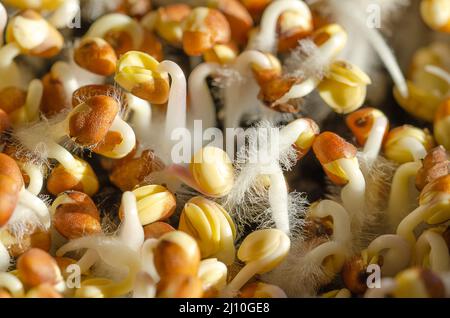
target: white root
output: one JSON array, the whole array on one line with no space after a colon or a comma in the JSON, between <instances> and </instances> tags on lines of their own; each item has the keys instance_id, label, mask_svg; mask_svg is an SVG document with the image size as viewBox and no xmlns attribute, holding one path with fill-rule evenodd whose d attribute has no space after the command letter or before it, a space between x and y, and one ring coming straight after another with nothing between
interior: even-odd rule
<instances>
[{"instance_id":1,"label":"white root","mask_svg":"<svg viewBox=\"0 0 450 318\"><path fill-rule=\"evenodd\" d=\"M186 127L186 92L187 94L186 79L183 70L175 63L171 61L164 61L159 64L159 71L169 73L171 80L171 84L166 115L165 130L166 140L171 140L172 132L177 129Z\"/></svg>"},{"instance_id":2,"label":"white root","mask_svg":"<svg viewBox=\"0 0 450 318\"><path fill-rule=\"evenodd\" d=\"M383 264L381 269L383 277L384 276L392 277L409 266L412 258L412 250L409 242L400 236L396 235L389 234L385 235L381 235L371 242L367 249L368 254L370 259L373 255L378 255L384 252L383 257Z\"/></svg>"},{"instance_id":3,"label":"white root","mask_svg":"<svg viewBox=\"0 0 450 318\"><path fill-rule=\"evenodd\" d=\"M20 298L24 297L25 292L24 291L24 287L21 281L15 276L9 273L1 273L0 271L0 289L5 289L10 293L12 297L16 298ZM0 246L1 248L1 243Z\"/></svg>"},{"instance_id":4,"label":"white root","mask_svg":"<svg viewBox=\"0 0 450 318\"><path fill-rule=\"evenodd\" d=\"M427 266L428 261L429 269L436 272L444 272L450 270L450 258L447 245L442 235L431 230L427 230L419 237L416 243L415 250L415 264L419 266Z\"/></svg>"},{"instance_id":5,"label":"white root","mask_svg":"<svg viewBox=\"0 0 450 318\"><path fill-rule=\"evenodd\" d=\"M414 202L414 198L418 196L418 191L414 189L415 193L411 193L411 179L415 177L422 166L421 162L410 162L402 165L396 170L392 181L388 206L388 222L391 229L395 230L398 225L411 210L412 202Z\"/></svg>"},{"instance_id":6,"label":"white root","mask_svg":"<svg viewBox=\"0 0 450 318\"><path fill-rule=\"evenodd\" d=\"M202 63L193 69L188 79L188 84L190 103L189 124L195 120L202 120L203 130L212 127L216 127L216 113L214 101L206 81L207 77L215 74L220 67L220 65L216 63Z\"/></svg>"},{"instance_id":7,"label":"white root","mask_svg":"<svg viewBox=\"0 0 450 318\"><path fill-rule=\"evenodd\" d=\"M289 0L277 0L279 1L274 1L265 9L260 22L260 30L250 42L247 49L252 49L272 53L276 51L277 37L277 23L280 16L287 11L296 11L301 12L305 20L309 21L312 20L312 16L308 6L303 1Z\"/></svg>"},{"instance_id":8,"label":"white root","mask_svg":"<svg viewBox=\"0 0 450 318\"><path fill-rule=\"evenodd\" d=\"M29 178L29 183L27 189L29 192L37 196L41 191L44 183L44 176L42 171L40 167L32 163L28 162L21 165L22 168Z\"/></svg>"},{"instance_id":9,"label":"white root","mask_svg":"<svg viewBox=\"0 0 450 318\"><path fill-rule=\"evenodd\" d=\"M366 142L363 150L363 154L366 160L367 166L370 168L373 164L377 158L380 152L382 145L384 136L386 131L388 127L388 119L384 116L379 116L376 120L370 132Z\"/></svg>"},{"instance_id":10,"label":"white root","mask_svg":"<svg viewBox=\"0 0 450 318\"><path fill-rule=\"evenodd\" d=\"M123 193L122 198L122 206L124 215L123 220L120 226L118 236L119 239L130 248L135 251L139 251L144 241L144 233L143 228L140 221L137 207L136 196L130 191Z\"/></svg>"}]
</instances>

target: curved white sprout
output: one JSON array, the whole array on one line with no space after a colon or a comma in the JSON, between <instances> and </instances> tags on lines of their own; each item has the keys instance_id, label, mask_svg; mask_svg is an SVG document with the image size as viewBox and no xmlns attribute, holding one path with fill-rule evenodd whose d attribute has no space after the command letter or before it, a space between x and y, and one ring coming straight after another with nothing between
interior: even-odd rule
<instances>
[{"instance_id":1,"label":"curved white sprout","mask_svg":"<svg viewBox=\"0 0 450 318\"><path fill-rule=\"evenodd\" d=\"M118 236L119 240L135 251L139 251L144 241L144 232L139 217L135 195L131 192L128 191L123 193L122 198L123 220L121 224L119 229Z\"/></svg>"},{"instance_id":2,"label":"curved white sprout","mask_svg":"<svg viewBox=\"0 0 450 318\"><path fill-rule=\"evenodd\" d=\"M262 69L269 69L273 67L268 57L264 54L255 50L249 50L241 53L234 61L230 68L242 78L232 79L225 89L225 109L224 128L238 128L241 116L260 103L257 98L259 87L253 77L251 70L251 65L256 65Z\"/></svg>"},{"instance_id":3,"label":"curved white sprout","mask_svg":"<svg viewBox=\"0 0 450 318\"><path fill-rule=\"evenodd\" d=\"M212 127L216 127L216 114L214 101L211 95L206 79L210 76L216 73L219 69L220 65L216 63L202 63L193 69L188 79L188 85L190 101L190 108L188 116L190 125L195 120L202 120L203 130Z\"/></svg>"},{"instance_id":4,"label":"curved white sprout","mask_svg":"<svg viewBox=\"0 0 450 318\"><path fill-rule=\"evenodd\" d=\"M130 124L135 132L137 140L141 141L148 137L150 133L151 129L152 115L152 109L150 103L142 99L137 97L130 93L126 93L127 104L129 109L133 111L132 116L130 120Z\"/></svg>"},{"instance_id":5,"label":"curved white sprout","mask_svg":"<svg viewBox=\"0 0 450 318\"><path fill-rule=\"evenodd\" d=\"M438 195L429 202L424 204L420 205L413 211L406 216L400 223L397 228L397 234L403 237L408 240L411 244L415 244L416 240L414 231L418 225L422 223L435 224L442 223L449 220L448 211L444 208L439 208L439 204L447 204L450 200L450 194L443 193Z\"/></svg>"},{"instance_id":6,"label":"curved white sprout","mask_svg":"<svg viewBox=\"0 0 450 318\"><path fill-rule=\"evenodd\" d=\"M29 183L27 189L29 192L37 196L41 191L43 186L44 180L44 176L40 167L32 163L28 162L23 164L22 163L21 167L28 176L29 178Z\"/></svg>"},{"instance_id":7,"label":"curved white sprout","mask_svg":"<svg viewBox=\"0 0 450 318\"><path fill-rule=\"evenodd\" d=\"M349 243L351 239L351 234L350 219L348 214L346 210L338 203L334 201L330 200L323 200L314 205L313 205L309 211L308 216L314 218L323 218L331 216L333 220L333 233L331 237L332 240L345 245Z\"/></svg>"},{"instance_id":8,"label":"curved white sprout","mask_svg":"<svg viewBox=\"0 0 450 318\"><path fill-rule=\"evenodd\" d=\"M0 272L6 272L10 266L11 264L11 258L9 253L7 249L0 240Z\"/></svg>"},{"instance_id":9,"label":"curved white sprout","mask_svg":"<svg viewBox=\"0 0 450 318\"><path fill-rule=\"evenodd\" d=\"M406 215L410 212L411 204L414 195L411 191L411 179L415 177L422 165L419 161L402 164L396 171L392 180L388 206L388 221L391 229L395 230L398 225ZM418 195L417 190L415 195Z\"/></svg>"},{"instance_id":10,"label":"curved white sprout","mask_svg":"<svg viewBox=\"0 0 450 318\"><path fill-rule=\"evenodd\" d=\"M51 24L57 28L62 28L69 27L72 22L77 16L80 12L80 5L79 0L65 0L51 15L47 20Z\"/></svg>"},{"instance_id":11,"label":"curved white sprout","mask_svg":"<svg viewBox=\"0 0 450 318\"><path fill-rule=\"evenodd\" d=\"M376 255L380 255L383 251L387 251L383 255L383 264L381 268L382 275L392 277L402 270L408 267L412 258L411 247L408 241L400 236L391 234L381 235L371 242L367 249L369 259Z\"/></svg>"},{"instance_id":12,"label":"curved white sprout","mask_svg":"<svg viewBox=\"0 0 450 318\"><path fill-rule=\"evenodd\" d=\"M169 98L166 115L165 130L167 141L171 140L171 134L178 128L186 128L186 80L183 70L174 62L166 60L161 62L158 67L158 71L169 73L171 80L171 85L169 94Z\"/></svg>"},{"instance_id":13,"label":"curved white sprout","mask_svg":"<svg viewBox=\"0 0 450 318\"><path fill-rule=\"evenodd\" d=\"M450 257L448 251L448 247L442 235L431 230L427 230L419 237L416 243L415 250L415 261L416 265L421 266L429 266L430 270L437 272L444 272L450 270Z\"/></svg>"},{"instance_id":14,"label":"curved white sprout","mask_svg":"<svg viewBox=\"0 0 450 318\"><path fill-rule=\"evenodd\" d=\"M415 161L418 161L424 158L427 154L427 150L425 147L421 142L414 138L410 137L405 137L398 141L398 146L409 150L412 156Z\"/></svg>"},{"instance_id":15,"label":"curved white sprout","mask_svg":"<svg viewBox=\"0 0 450 318\"><path fill-rule=\"evenodd\" d=\"M348 251L344 247L343 245L337 242L333 241L328 241L318 246L309 252L305 257L310 262L318 265L316 266L326 266L326 261L330 260L330 257L333 257L333 262L335 263L332 269L334 275L338 273L341 269L348 255ZM325 272L331 270L324 267Z\"/></svg>"},{"instance_id":16,"label":"curved white sprout","mask_svg":"<svg viewBox=\"0 0 450 318\"><path fill-rule=\"evenodd\" d=\"M377 117L367 139L362 152L366 160L368 167L371 167L377 158L380 152L382 145L385 133L388 128L389 123L387 118L383 115L378 117Z\"/></svg>"},{"instance_id":17,"label":"curved white sprout","mask_svg":"<svg viewBox=\"0 0 450 318\"><path fill-rule=\"evenodd\" d=\"M429 73L434 75L442 79L448 83L450 86L450 73L443 69L439 67L432 65L427 65L426 67L425 65L425 70Z\"/></svg>"},{"instance_id":18,"label":"curved white sprout","mask_svg":"<svg viewBox=\"0 0 450 318\"><path fill-rule=\"evenodd\" d=\"M341 198L344 206L347 211L352 218L359 215L363 214L365 210L365 195L366 185L364 177L360 169L355 167L355 162L350 159L343 158L338 160L339 161L339 165L346 175L349 182L342 188L341 193Z\"/></svg>"},{"instance_id":19,"label":"curved white sprout","mask_svg":"<svg viewBox=\"0 0 450 318\"><path fill-rule=\"evenodd\" d=\"M312 16L308 6L303 1L291 0L277 0L270 3L264 11L261 19L259 32L250 42L247 49L252 49L259 50L263 52L276 52L277 36L277 23L280 16L287 11L296 11L301 13L307 21L312 21Z\"/></svg>"},{"instance_id":20,"label":"curved white sprout","mask_svg":"<svg viewBox=\"0 0 450 318\"><path fill-rule=\"evenodd\" d=\"M273 262L285 258L290 248L290 240L286 234L276 230L273 229L269 230L262 230L267 232L271 231L270 236L273 241L266 242L267 246L258 246L263 250L259 253L247 250L243 251L241 250L252 247L253 245L252 239L261 234L257 232L252 233L244 239L238 252L238 257L241 258L240 254L249 254L254 256L254 259L247 259L245 265L225 288L221 292L221 297L228 297L233 296L255 275L261 272L267 272L272 266Z\"/></svg>"},{"instance_id":21,"label":"curved white sprout","mask_svg":"<svg viewBox=\"0 0 450 318\"><path fill-rule=\"evenodd\" d=\"M18 206L21 205L30 209L38 218L40 222L46 229L50 228L51 222L51 218L49 210L46 204L39 198L24 188L19 192L19 197Z\"/></svg>"},{"instance_id":22,"label":"curved white sprout","mask_svg":"<svg viewBox=\"0 0 450 318\"><path fill-rule=\"evenodd\" d=\"M24 287L21 281L15 276L9 273L0 273L0 289L5 289L10 293L12 297L16 298L20 298L24 297Z\"/></svg>"},{"instance_id":23,"label":"curved white sprout","mask_svg":"<svg viewBox=\"0 0 450 318\"><path fill-rule=\"evenodd\" d=\"M228 270L227 266L223 263L219 261L215 258L208 259L201 260L198 271L198 276L202 282L204 292L205 291L214 288L217 290L221 290L226 286Z\"/></svg>"},{"instance_id":24,"label":"curved white sprout","mask_svg":"<svg viewBox=\"0 0 450 318\"><path fill-rule=\"evenodd\" d=\"M142 27L140 27L139 23L130 17L124 14L116 13L110 13L112 14L107 14L97 19L91 26L85 36L85 38L90 37L96 37L103 38L109 31L113 30L124 29L128 30L133 39L133 48L139 48L143 42L144 36L144 31Z\"/></svg>"},{"instance_id":25,"label":"curved white sprout","mask_svg":"<svg viewBox=\"0 0 450 318\"><path fill-rule=\"evenodd\" d=\"M119 159L124 157L130 153L134 148L136 144L136 137L134 131L131 126L126 123L120 116L120 114L117 114L112 123L109 131L114 131L119 133L122 139L122 140L119 144L114 146L113 150L101 154L107 157Z\"/></svg>"},{"instance_id":26,"label":"curved white sprout","mask_svg":"<svg viewBox=\"0 0 450 318\"><path fill-rule=\"evenodd\" d=\"M6 10L3 4L1 2L0 5L0 48L3 44L3 34L6 27L8 18Z\"/></svg>"}]
</instances>

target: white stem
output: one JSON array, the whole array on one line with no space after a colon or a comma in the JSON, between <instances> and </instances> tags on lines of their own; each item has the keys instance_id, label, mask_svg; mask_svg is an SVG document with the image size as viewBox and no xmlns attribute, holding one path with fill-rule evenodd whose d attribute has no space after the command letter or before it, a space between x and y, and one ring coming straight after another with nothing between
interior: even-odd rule
<instances>
[{"instance_id":1,"label":"white stem","mask_svg":"<svg viewBox=\"0 0 450 318\"><path fill-rule=\"evenodd\" d=\"M255 275L260 271L264 263L264 260L259 260L257 261L249 262L244 266L227 286L223 289L221 293L221 297L225 298L229 298L234 297L243 286Z\"/></svg>"},{"instance_id":2,"label":"white stem","mask_svg":"<svg viewBox=\"0 0 450 318\"><path fill-rule=\"evenodd\" d=\"M21 53L20 49L17 44L13 42L13 43L6 44L6 45L0 48L0 70L2 70L8 67L12 64L14 59Z\"/></svg>"},{"instance_id":3,"label":"white stem","mask_svg":"<svg viewBox=\"0 0 450 318\"><path fill-rule=\"evenodd\" d=\"M10 293L12 297L16 298L20 298L24 297L24 288L22 283L17 277L12 274L8 273L0 273L0 289L5 289Z\"/></svg>"},{"instance_id":4,"label":"white stem","mask_svg":"<svg viewBox=\"0 0 450 318\"><path fill-rule=\"evenodd\" d=\"M360 28L360 32L365 32L373 48L377 53L385 65L400 93L404 98L407 98L409 94L408 87L404 76L397 61L395 56L379 32L374 28L368 27L365 20L361 15L355 14L355 12L349 12L342 10L340 11L345 15L345 19L356 22Z\"/></svg>"},{"instance_id":5,"label":"white stem","mask_svg":"<svg viewBox=\"0 0 450 318\"><path fill-rule=\"evenodd\" d=\"M309 128L309 124L305 120L299 119L290 123L281 129L279 131L279 153L283 153L290 149L295 143L299 137Z\"/></svg>"},{"instance_id":6,"label":"white stem","mask_svg":"<svg viewBox=\"0 0 450 318\"><path fill-rule=\"evenodd\" d=\"M272 169L274 170L269 174L270 180L270 187L268 191L268 197L272 214L273 219L277 228L287 234L290 232L288 203L289 204L288 190L285 178L281 169L277 164Z\"/></svg>"},{"instance_id":7,"label":"white stem","mask_svg":"<svg viewBox=\"0 0 450 318\"><path fill-rule=\"evenodd\" d=\"M350 219L348 214L346 210L338 203L334 201L330 200L322 200L310 210L309 216L315 218L325 218L331 216L333 220L333 229L332 240L343 244L347 244L351 239L351 234Z\"/></svg>"},{"instance_id":8,"label":"white stem","mask_svg":"<svg viewBox=\"0 0 450 318\"><path fill-rule=\"evenodd\" d=\"M250 108L259 104L257 97L259 88L253 77L252 70L252 66L255 65L262 69L269 69L273 67L268 57L264 54L258 51L252 50L248 50L240 54L235 60L231 68L242 78L234 79L232 83L225 88L225 111L224 128L235 128L239 127L239 123L243 114L247 112Z\"/></svg>"},{"instance_id":9,"label":"white stem","mask_svg":"<svg viewBox=\"0 0 450 318\"><path fill-rule=\"evenodd\" d=\"M319 266L326 266L326 261L332 261L333 263L332 274L335 274L339 272L344 264L347 254L345 249L342 244L334 241L328 241L318 246L309 252L305 255L310 263ZM326 267L324 268L329 271L330 269Z\"/></svg>"},{"instance_id":10,"label":"white stem","mask_svg":"<svg viewBox=\"0 0 450 318\"><path fill-rule=\"evenodd\" d=\"M281 98L276 101L276 104L280 104L289 102L290 101L288 100L301 98L308 95L315 90L318 84L319 84L319 80L318 80L314 78L310 78L298 84L292 86Z\"/></svg>"},{"instance_id":11,"label":"white stem","mask_svg":"<svg viewBox=\"0 0 450 318\"><path fill-rule=\"evenodd\" d=\"M396 170L392 181L388 206L388 218L391 229L396 229L401 220L410 212L411 203L413 202L413 195L410 191L410 185L411 179L416 177L418 171L423 165L417 161L415 162L409 162L402 165Z\"/></svg>"},{"instance_id":12,"label":"white stem","mask_svg":"<svg viewBox=\"0 0 450 318\"><path fill-rule=\"evenodd\" d=\"M133 112L130 122L136 134L137 140L142 141L146 139L151 133L151 129L152 113L151 105L146 101L135 96L127 92L126 96L128 102L128 106Z\"/></svg>"},{"instance_id":13,"label":"white stem","mask_svg":"<svg viewBox=\"0 0 450 318\"><path fill-rule=\"evenodd\" d=\"M131 192L128 191L123 193L122 197L123 219L119 231L118 236L120 240L134 251L139 251L144 241L144 232L139 217L135 195Z\"/></svg>"},{"instance_id":14,"label":"white stem","mask_svg":"<svg viewBox=\"0 0 450 318\"><path fill-rule=\"evenodd\" d=\"M358 167L355 167L355 162L350 159L340 159L339 164L347 176L349 181L343 188L341 192L342 203L352 219L355 220L355 217L359 216L365 213L365 192L366 186L364 177L361 171Z\"/></svg>"},{"instance_id":15,"label":"white stem","mask_svg":"<svg viewBox=\"0 0 450 318\"><path fill-rule=\"evenodd\" d=\"M277 36L277 23L280 16L286 11L296 11L300 12L311 19L311 14L309 8L303 1L289 0L279 0L273 2L265 9L261 20L259 33L255 36L253 40L249 45L249 49L256 49L265 52L276 52Z\"/></svg>"},{"instance_id":16,"label":"white stem","mask_svg":"<svg viewBox=\"0 0 450 318\"><path fill-rule=\"evenodd\" d=\"M53 65L51 70L52 74L62 82L65 92L67 98L71 99L73 92L79 88L80 86L76 77L70 65L66 62L58 61Z\"/></svg>"},{"instance_id":17,"label":"white stem","mask_svg":"<svg viewBox=\"0 0 450 318\"><path fill-rule=\"evenodd\" d=\"M85 38L90 37L95 37L104 38L107 33L112 30L122 30L126 31L133 39L133 47L136 49L140 47L143 41L144 35L144 30L137 21L130 17L124 14L118 13L111 13L103 16L97 19L91 26L88 31L85 35Z\"/></svg>"},{"instance_id":18,"label":"white stem","mask_svg":"<svg viewBox=\"0 0 450 318\"><path fill-rule=\"evenodd\" d=\"M434 211L433 206L437 202L432 202L427 204L421 205L416 209L406 216L400 223L397 228L397 234L408 240L413 246L416 242L416 237L414 231L418 225L422 223L422 222L426 222L429 218L433 216Z\"/></svg>"},{"instance_id":19,"label":"white stem","mask_svg":"<svg viewBox=\"0 0 450 318\"><path fill-rule=\"evenodd\" d=\"M3 33L6 27L7 22L8 18L6 10L3 4L1 2L0 4L0 48L3 44Z\"/></svg>"},{"instance_id":20,"label":"white stem","mask_svg":"<svg viewBox=\"0 0 450 318\"><path fill-rule=\"evenodd\" d=\"M439 67L432 65L427 65L426 67L425 65L425 70L429 73L441 78L442 79L447 82L448 85L450 85L450 73L443 69Z\"/></svg>"},{"instance_id":21,"label":"white stem","mask_svg":"<svg viewBox=\"0 0 450 318\"><path fill-rule=\"evenodd\" d=\"M265 54L255 50L249 50L243 52L235 59L233 63L232 68L242 76L252 76L252 67L253 65L257 66L261 69L271 69L273 66L268 58Z\"/></svg>"},{"instance_id":22,"label":"white stem","mask_svg":"<svg viewBox=\"0 0 450 318\"><path fill-rule=\"evenodd\" d=\"M371 242L367 249L369 257L374 257L372 256L378 255L385 250L387 250L383 257L382 273L384 277L385 276L393 277L399 272L409 266L411 259L411 247L408 241L401 237L397 235L388 234L380 236Z\"/></svg>"},{"instance_id":23,"label":"white stem","mask_svg":"<svg viewBox=\"0 0 450 318\"><path fill-rule=\"evenodd\" d=\"M188 85L190 101L190 111L189 113L190 121L199 120L203 120L202 124L204 129L212 127L216 127L216 113L214 101L212 97L206 80L210 76L216 73L220 66L218 63L202 63L193 69L188 79Z\"/></svg>"},{"instance_id":24,"label":"white stem","mask_svg":"<svg viewBox=\"0 0 450 318\"><path fill-rule=\"evenodd\" d=\"M35 195L30 192L24 188L20 191L19 198L19 203L27 207L33 211L38 217L41 223L46 229L50 228L51 222L51 218L49 210L45 203Z\"/></svg>"},{"instance_id":25,"label":"white stem","mask_svg":"<svg viewBox=\"0 0 450 318\"><path fill-rule=\"evenodd\" d=\"M22 165L22 168L29 178L29 183L27 189L31 194L38 195L41 191L43 186L44 178L42 171L38 166L31 163L26 163Z\"/></svg>"},{"instance_id":26,"label":"white stem","mask_svg":"<svg viewBox=\"0 0 450 318\"><path fill-rule=\"evenodd\" d=\"M110 128L110 131L114 131L119 132L122 138L122 142L114 147L114 149L109 153L102 154L108 157L117 158L122 158L129 154L134 148L136 144L136 137L133 129L118 115L117 115L114 120Z\"/></svg>"},{"instance_id":27,"label":"white stem","mask_svg":"<svg viewBox=\"0 0 450 318\"><path fill-rule=\"evenodd\" d=\"M414 138L410 137L406 137L402 139L398 142L398 146L408 150L413 158L414 162L422 159L427 155L427 151L423 144Z\"/></svg>"},{"instance_id":28,"label":"white stem","mask_svg":"<svg viewBox=\"0 0 450 318\"><path fill-rule=\"evenodd\" d=\"M72 22L77 16L80 12L80 5L78 0L65 0L61 5L61 6L54 11L51 16L47 19L49 23L59 29L71 26Z\"/></svg>"},{"instance_id":29,"label":"white stem","mask_svg":"<svg viewBox=\"0 0 450 318\"><path fill-rule=\"evenodd\" d=\"M28 89L25 106L27 116L27 120L31 122L35 121L39 118L40 106L42 98L43 92L43 85L40 79L35 79L30 82Z\"/></svg>"},{"instance_id":30,"label":"white stem","mask_svg":"<svg viewBox=\"0 0 450 318\"><path fill-rule=\"evenodd\" d=\"M80 268L80 272L82 273L86 273L94 264L98 262L99 258L98 254L95 250L91 249L88 249L80 259L77 263L77 264Z\"/></svg>"},{"instance_id":31,"label":"white stem","mask_svg":"<svg viewBox=\"0 0 450 318\"><path fill-rule=\"evenodd\" d=\"M175 129L186 127L186 79L183 70L174 62L165 60L159 64L159 71L169 73L171 80L171 84L166 115L165 132L167 140L169 141L172 133Z\"/></svg>"},{"instance_id":32,"label":"white stem","mask_svg":"<svg viewBox=\"0 0 450 318\"><path fill-rule=\"evenodd\" d=\"M446 242L442 236L434 231L428 230L421 235L418 240L415 247L415 264L421 267L425 265L424 263L426 258L430 259L429 260L429 265L431 270L437 272L444 272L450 270L450 257L448 252L448 248Z\"/></svg>"},{"instance_id":33,"label":"white stem","mask_svg":"<svg viewBox=\"0 0 450 318\"><path fill-rule=\"evenodd\" d=\"M48 154L48 158L52 158L59 162L66 170L70 171L75 170L78 166L78 164L75 158L70 152L60 145L54 142L48 141L50 142L46 142Z\"/></svg>"},{"instance_id":34,"label":"white stem","mask_svg":"<svg viewBox=\"0 0 450 318\"><path fill-rule=\"evenodd\" d=\"M10 266L11 264L11 258L9 253L7 249L0 240L0 272L6 272Z\"/></svg>"},{"instance_id":35,"label":"white stem","mask_svg":"<svg viewBox=\"0 0 450 318\"><path fill-rule=\"evenodd\" d=\"M366 159L367 164L370 168L374 162L377 158L380 152L382 145L384 136L388 127L388 120L385 116L381 116L376 118L375 122L370 132L364 147L363 153Z\"/></svg>"}]
</instances>

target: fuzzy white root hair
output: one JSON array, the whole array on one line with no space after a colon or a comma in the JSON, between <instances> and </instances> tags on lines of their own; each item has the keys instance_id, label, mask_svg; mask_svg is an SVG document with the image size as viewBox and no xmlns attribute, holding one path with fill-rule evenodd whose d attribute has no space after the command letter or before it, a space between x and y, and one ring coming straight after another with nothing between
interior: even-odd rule
<instances>
[{"instance_id":1,"label":"fuzzy white root hair","mask_svg":"<svg viewBox=\"0 0 450 318\"><path fill-rule=\"evenodd\" d=\"M293 147L280 147L280 143L271 136L261 136L262 132L271 133L275 127L267 121L262 121L253 129L247 130L245 134L246 140L245 146L238 151L235 162L236 174L235 185L225 200L225 204L236 220L238 228L243 229L246 225L258 223L260 228L265 228L274 225L288 234L291 230L296 231L302 222L306 200L301 194L288 192L282 170L290 170L296 161L296 153ZM263 183L264 176L270 180L270 186L265 187Z\"/></svg>"},{"instance_id":2,"label":"fuzzy white root hair","mask_svg":"<svg viewBox=\"0 0 450 318\"><path fill-rule=\"evenodd\" d=\"M334 278L335 274L328 271L323 267L321 262L317 262L312 252L323 244L323 239L314 239L305 241L298 239L291 246L291 250L286 258L280 265L270 272L262 275L262 280L268 283L278 286L290 297L312 297L316 296L320 287L330 282Z\"/></svg>"},{"instance_id":3,"label":"fuzzy white root hair","mask_svg":"<svg viewBox=\"0 0 450 318\"><path fill-rule=\"evenodd\" d=\"M298 42L298 46L294 49L291 52L284 62L283 69L284 75L290 77L302 78L304 79L313 78L319 81L324 77L328 70L330 65L330 59L322 54L316 44L310 39L303 39Z\"/></svg>"},{"instance_id":4,"label":"fuzzy white root hair","mask_svg":"<svg viewBox=\"0 0 450 318\"><path fill-rule=\"evenodd\" d=\"M69 111L65 111L49 119L45 118L38 122L26 125L15 130L12 134L12 142L17 150L17 154L22 157L25 157L27 161L39 166L44 165L49 166L49 150L46 141L54 143L53 137L50 128L62 122L66 117Z\"/></svg>"},{"instance_id":5,"label":"fuzzy white root hair","mask_svg":"<svg viewBox=\"0 0 450 318\"><path fill-rule=\"evenodd\" d=\"M352 216L351 223L351 232L353 237L352 244L352 251L358 252L365 248L381 233L389 233L389 226L387 218L389 191L393 176L397 167L396 164L380 156L374 162L369 165L365 160L364 154L358 152L357 157L366 182L365 203L365 209L361 210L357 214ZM343 203L340 194L342 188L330 183L327 187L327 198L336 202Z\"/></svg>"}]
</instances>

